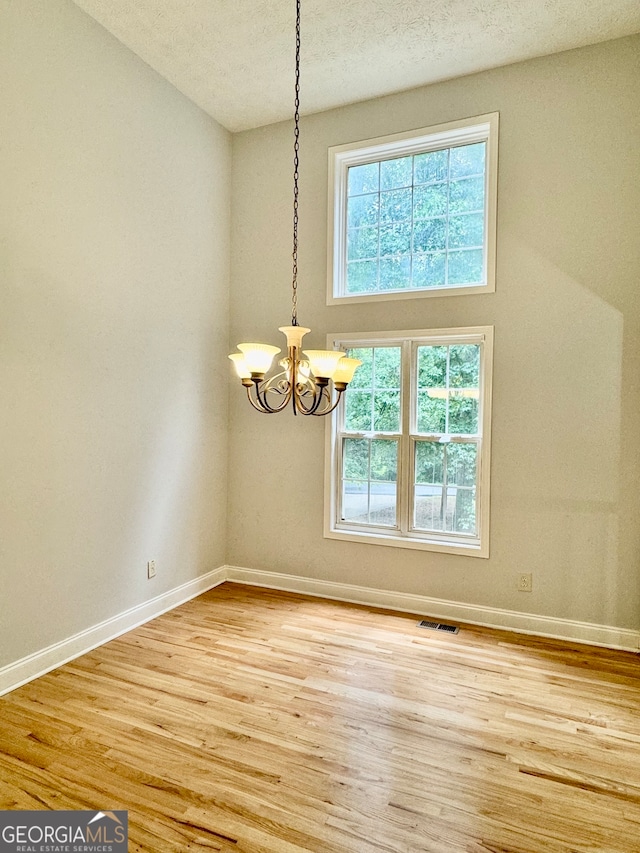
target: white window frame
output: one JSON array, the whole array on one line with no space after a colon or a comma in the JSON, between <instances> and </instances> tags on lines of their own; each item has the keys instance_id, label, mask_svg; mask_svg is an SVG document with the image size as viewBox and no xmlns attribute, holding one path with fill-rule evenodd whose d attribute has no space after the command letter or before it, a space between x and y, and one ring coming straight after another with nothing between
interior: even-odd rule
<instances>
[{"instance_id":1,"label":"white window frame","mask_svg":"<svg viewBox=\"0 0 640 853\"><path fill-rule=\"evenodd\" d=\"M499 114L496 112L448 123L353 143L330 147L328 169L328 262L327 305L424 297L476 294L495 292L498 141ZM484 247L484 283L473 285L452 285L371 293L346 294L347 215L347 179L349 167L481 141L486 143Z\"/></svg>"},{"instance_id":2,"label":"white window frame","mask_svg":"<svg viewBox=\"0 0 640 853\"><path fill-rule=\"evenodd\" d=\"M344 399L326 423L324 538L489 558L490 460L493 344L493 326L367 333L339 333L326 336L328 348L347 349L357 347L402 346L401 428L399 437L397 494L399 527L394 529L343 522L339 517L342 482L341 442L344 436L373 437L378 433L348 433L339 431L344 413ZM415 348L420 345L454 345L461 343L480 343L480 376L478 428L477 439L478 448L476 488L477 536L473 537L454 533L417 532L410 529L410 520L412 516L414 448L417 441L426 437L416 431L415 397L410 391L415 385Z\"/></svg>"}]
</instances>

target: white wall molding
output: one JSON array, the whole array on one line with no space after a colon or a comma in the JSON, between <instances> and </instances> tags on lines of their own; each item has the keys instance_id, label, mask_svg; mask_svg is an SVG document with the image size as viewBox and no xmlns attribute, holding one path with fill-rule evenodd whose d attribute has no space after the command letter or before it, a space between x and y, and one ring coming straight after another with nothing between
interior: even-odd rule
<instances>
[{"instance_id":1,"label":"white wall molding","mask_svg":"<svg viewBox=\"0 0 640 853\"><path fill-rule=\"evenodd\" d=\"M144 602L92 627L19 660L0 669L0 696L66 663L178 606L225 581L227 573L226 567L219 567L154 598Z\"/></svg>"},{"instance_id":2,"label":"white wall molding","mask_svg":"<svg viewBox=\"0 0 640 853\"><path fill-rule=\"evenodd\" d=\"M180 605L228 580L254 586L310 595L322 598L412 613L417 615L569 641L635 652L640 651L640 631L474 605L400 592L378 589L235 566L222 566L88 629L0 669L0 696L62 665Z\"/></svg>"},{"instance_id":3,"label":"white wall molding","mask_svg":"<svg viewBox=\"0 0 640 853\"><path fill-rule=\"evenodd\" d=\"M556 617L551 617L506 610L492 607L485 607L406 593L374 589L354 585L232 566L226 566L227 580L256 586L300 593L331 599L418 614L450 621L457 621L480 626L507 630L515 632L636 652L640 651L640 631L584 622Z\"/></svg>"}]
</instances>

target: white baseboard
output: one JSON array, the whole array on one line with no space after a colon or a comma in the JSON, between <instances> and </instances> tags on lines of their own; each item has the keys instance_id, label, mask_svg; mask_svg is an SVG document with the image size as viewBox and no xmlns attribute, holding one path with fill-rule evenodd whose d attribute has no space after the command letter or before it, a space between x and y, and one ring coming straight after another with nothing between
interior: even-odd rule
<instances>
[{"instance_id":1,"label":"white baseboard","mask_svg":"<svg viewBox=\"0 0 640 853\"><path fill-rule=\"evenodd\" d=\"M228 580L254 586L310 595L323 598L367 605L469 624L635 652L640 651L640 632L609 626L448 601L429 597L265 571L227 565L216 569L75 635L0 669L0 696L58 667Z\"/></svg>"},{"instance_id":2,"label":"white baseboard","mask_svg":"<svg viewBox=\"0 0 640 853\"><path fill-rule=\"evenodd\" d=\"M331 599L418 614L444 620L460 622L486 627L503 629L515 632L636 652L640 650L640 631L583 622L461 603L423 596L276 573L255 570L233 566L225 566L227 580L256 586L306 594Z\"/></svg>"},{"instance_id":3,"label":"white baseboard","mask_svg":"<svg viewBox=\"0 0 640 853\"><path fill-rule=\"evenodd\" d=\"M220 567L90 628L0 669L0 696L68 662L179 605L224 582L227 574L226 567Z\"/></svg>"}]
</instances>

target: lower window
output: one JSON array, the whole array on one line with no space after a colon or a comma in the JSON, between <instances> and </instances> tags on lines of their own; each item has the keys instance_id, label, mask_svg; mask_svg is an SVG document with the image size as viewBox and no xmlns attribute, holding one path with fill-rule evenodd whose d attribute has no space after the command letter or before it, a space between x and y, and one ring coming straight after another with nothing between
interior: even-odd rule
<instances>
[{"instance_id":1,"label":"lower window","mask_svg":"<svg viewBox=\"0 0 640 853\"><path fill-rule=\"evenodd\" d=\"M325 513L325 533L327 537L488 557L491 382L493 327L475 327L459 329L329 336L330 343L362 361L328 427L328 440Z\"/></svg>"}]
</instances>

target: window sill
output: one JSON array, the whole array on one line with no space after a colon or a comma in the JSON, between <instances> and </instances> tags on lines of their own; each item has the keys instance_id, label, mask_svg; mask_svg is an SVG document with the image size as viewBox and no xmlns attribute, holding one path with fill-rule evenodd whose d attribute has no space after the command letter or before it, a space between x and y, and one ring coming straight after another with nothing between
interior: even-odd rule
<instances>
[{"instance_id":1,"label":"window sill","mask_svg":"<svg viewBox=\"0 0 640 853\"><path fill-rule=\"evenodd\" d=\"M493 281L486 284L468 285L451 285L434 288L414 289L402 289L378 292L366 292L353 294L335 295L329 290L327 297L327 305L339 305L382 301L399 300L414 298L450 296L477 295L495 292L495 285Z\"/></svg>"},{"instance_id":2,"label":"window sill","mask_svg":"<svg viewBox=\"0 0 640 853\"><path fill-rule=\"evenodd\" d=\"M406 549L427 551L483 558L489 558L489 549L478 540L447 542L440 539L420 538L412 538L408 536L399 536L382 533L366 532L337 528L329 528L324 531L324 538L375 545L380 545Z\"/></svg>"}]
</instances>

